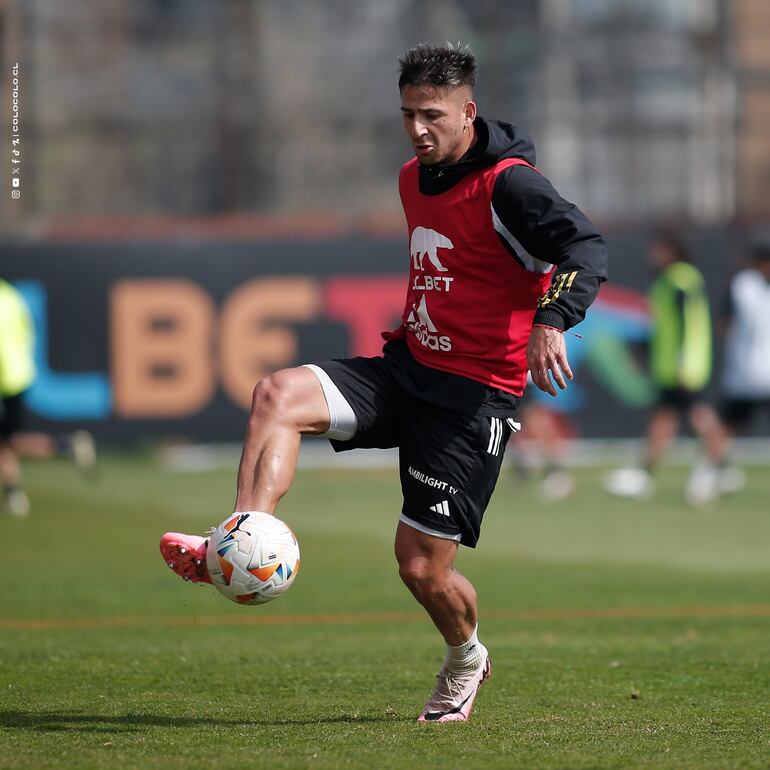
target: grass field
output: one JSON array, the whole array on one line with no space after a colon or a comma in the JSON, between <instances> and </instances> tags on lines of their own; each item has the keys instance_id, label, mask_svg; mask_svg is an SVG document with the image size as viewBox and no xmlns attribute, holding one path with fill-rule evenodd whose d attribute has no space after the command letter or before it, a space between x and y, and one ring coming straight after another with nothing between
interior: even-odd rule
<instances>
[{"instance_id":1,"label":"grass field","mask_svg":"<svg viewBox=\"0 0 770 770\"><path fill-rule=\"evenodd\" d=\"M394 472L302 472L280 511L300 537L303 564L295 585L284 599L259 609L230 606L209 587L187 585L171 574L158 555L157 540L167 528L201 532L230 512L235 471L178 476L161 470L148 458L114 456L103 461L97 481L87 484L63 461L26 466L33 513L26 521L0 516L3 579L0 585L0 768L526 768L769 768L770 751L770 473L754 468L746 491L709 509L697 512L680 504L683 471L665 471L654 503L619 504L598 492L597 470L580 471L576 494L566 505L541 504L536 488L503 479L489 511L479 549L462 553L459 565L480 591L481 636L493 654L494 676L482 689L470 723L422 726L414 721L443 658L441 640L399 581L392 556L392 539L400 498Z\"/></svg>"}]
</instances>

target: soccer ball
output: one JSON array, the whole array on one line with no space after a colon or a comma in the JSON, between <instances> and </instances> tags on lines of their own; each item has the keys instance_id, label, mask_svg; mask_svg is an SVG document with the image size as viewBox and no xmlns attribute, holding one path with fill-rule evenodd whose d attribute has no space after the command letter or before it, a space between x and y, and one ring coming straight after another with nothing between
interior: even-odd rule
<instances>
[{"instance_id":1,"label":"soccer ball","mask_svg":"<svg viewBox=\"0 0 770 770\"><path fill-rule=\"evenodd\" d=\"M210 537L206 554L207 567L214 586L227 598L237 603L251 605L264 604L277 598L287 591L295 579L300 562L300 554L297 539L291 530L284 522L268 513L235 513L219 525Z\"/></svg>"}]
</instances>

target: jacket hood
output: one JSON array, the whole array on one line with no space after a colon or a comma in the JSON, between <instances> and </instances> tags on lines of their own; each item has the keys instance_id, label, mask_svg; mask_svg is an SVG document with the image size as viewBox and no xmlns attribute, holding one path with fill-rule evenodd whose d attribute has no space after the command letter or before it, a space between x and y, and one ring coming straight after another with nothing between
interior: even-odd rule
<instances>
[{"instance_id":1,"label":"jacket hood","mask_svg":"<svg viewBox=\"0 0 770 770\"><path fill-rule=\"evenodd\" d=\"M500 121L488 121L478 115L473 124L478 138L473 147L456 163L431 166L419 166L420 191L424 194L431 195L440 194L458 182L468 173L482 169L508 158L520 158L534 166L536 156L534 144L528 132L514 125Z\"/></svg>"},{"instance_id":2,"label":"jacket hood","mask_svg":"<svg viewBox=\"0 0 770 770\"><path fill-rule=\"evenodd\" d=\"M484 165L490 165L504 159L513 158L520 158L526 161L531 165L535 165L536 155L533 141L528 132L514 125L500 121L486 121L480 117L473 123L478 135L478 143L473 149L484 147L482 157L488 162Z\"/></svg>"}]
</instances>

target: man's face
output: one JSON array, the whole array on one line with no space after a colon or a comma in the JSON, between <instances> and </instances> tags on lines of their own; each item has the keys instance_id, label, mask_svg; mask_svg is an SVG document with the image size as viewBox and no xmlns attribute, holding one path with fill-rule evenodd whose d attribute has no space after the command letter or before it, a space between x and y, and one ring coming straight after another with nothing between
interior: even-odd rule
<instances>
[{"instance_id":1,"label":"man's face","mask_svg":"<svg viewBox=\"0 0 770 770\"><path fill-rule=\"evenodd\" d=\"M402 100L401 109L405 129L420 163L427 166L458 161L471 145L473 137L473 121L476 116L476 106L472 99L472 91L467 85L454 88L436 88L428 86L405 86L401 93Z\"/></svg>"}]
</instances>

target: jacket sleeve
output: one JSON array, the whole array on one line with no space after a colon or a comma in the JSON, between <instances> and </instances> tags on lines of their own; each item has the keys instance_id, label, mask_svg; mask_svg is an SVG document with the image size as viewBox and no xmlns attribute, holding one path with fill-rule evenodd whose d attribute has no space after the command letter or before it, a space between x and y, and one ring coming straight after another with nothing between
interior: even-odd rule
<instances>
[{"instance_id":1,"label":"jacket sleeve","mask_svg":"<svg viewBox=\"0 0 770 770\"><path fill-rule=\"evenodd\" d=\"M566 330L580 322L598 293L599 286L607 277L607 252L604 239L584 214L573 204L561 197L546 177L529 166L517 165L503 170L496 179L492 197L493 221L502 242L515 258L531 270L532 258L556 266L550 287L539 299L534 321Z\"/></svg>"}]
</instances>

